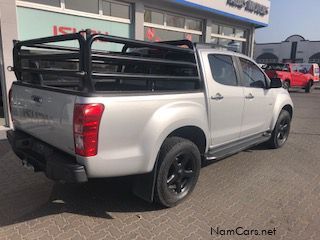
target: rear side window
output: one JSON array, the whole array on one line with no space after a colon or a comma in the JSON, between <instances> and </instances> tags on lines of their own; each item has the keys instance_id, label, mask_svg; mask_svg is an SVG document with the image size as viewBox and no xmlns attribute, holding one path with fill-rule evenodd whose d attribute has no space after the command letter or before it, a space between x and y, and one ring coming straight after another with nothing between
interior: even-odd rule
<instances>
[{"instance_id":1,"label":"rear side window","mask_svg":"<svg viewBox=\"0 0 320 240\"><path fill-rule=\"evenodd\" d=\"M248 60L241 58L240 57L241 68L242 66L243 78L243 83L245 87L260 88L266 88L266 79L264 74L263 73L255 64Z\"/></svg>"},{"instance_id":2,"label":"rear side window","mask_svg":"<svg viewBox=\"0 0 320 240\"><path fill-rule=\"evenodd\" d=\"M238 85L236 73L234 66L233 61L231 56L215 54L209 54L208 57L212 74L213 77L215 81L221 84L231 86L236 86Z\"/></svg>"}]
</instances>

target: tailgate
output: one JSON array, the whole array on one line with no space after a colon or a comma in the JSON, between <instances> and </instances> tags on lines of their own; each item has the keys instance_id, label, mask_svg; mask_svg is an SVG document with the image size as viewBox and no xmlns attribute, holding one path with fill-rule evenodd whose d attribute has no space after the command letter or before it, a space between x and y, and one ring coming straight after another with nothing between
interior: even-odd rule
<instances>
[{"instance_id":1,"label":"tailgate","mask_svg":"<svg viewBox=\"0 0 320 240\"><path fill-rule=\"evenodd\" d=\"M14 127L23 131L55 147L71 154L74 154L73 125L73 112L76 96L68 94L36 88L23 86L15 83L12 87L12 114L14 122Z\"/></svg>"}]
</instances>

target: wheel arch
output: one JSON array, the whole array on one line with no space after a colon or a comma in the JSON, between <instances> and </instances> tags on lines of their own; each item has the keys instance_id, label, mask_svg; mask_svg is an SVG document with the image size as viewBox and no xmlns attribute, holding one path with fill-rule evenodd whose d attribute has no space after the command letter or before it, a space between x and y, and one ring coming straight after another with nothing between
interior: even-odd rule
<instances>
[{"instance_id":1,"label":"wheel arch","mask_svg":"<svg viewBox=\"0 0 320 240\"><path fill-rule=\"evenodd\" d=\"M183 126L171 132L166 138L171 137L180 137L189 140L195 144L198 147L199 151L201 154L202 156L206 151L207 143L207 139L205 134L203 130L199 127L195 126Z\"/></svg>"},{"instance_id":2,"label":"wheel arch","mask_svg":"<svg viewBox=\"0 0 320 240\"><path fill-rule=\"evenodd\" d=\"M288 104L286 105L282 108L280 112L283 110L285 110L289 112L291 119L293 118L293 107L290 105Z\"/></svg>"},{"instance_id":3,"label":"wheel arch","mask_svg":"<svg viewBox=\"0 0 320 240\"><path fill-rule=\"evenodd\" d=\"M294 106L292 101L288 92L286 90L286 93L278 94L274 107L272 119L270 126L270 130L273 130L275 126L279 116L282 110L284 110L288 111L292 120L294 113Z\"/></svg>"},{"instance_id":4,"label":"wheel arch","mask_svg":"<svg viewBox=\"0 0 320 240\"><path fill-rule=\"evenodd\" d=\"M183 125L168 132L162 140L160 146L155 147L158 149L155 160L152 166L153 167L151 172L141 175L137 175L133 183L133 192L138 196L146 201L153 202L154 200L155 183L158 172L159 157L159 153L163 144L167 138L172 137L179 137L187 139L194 143L198 148L201 154L203 155L208 147L208 139L205 133L205 130L199 126L195 125L190 125L186 124L188 125Z\"/></svg>"}]
</instances>

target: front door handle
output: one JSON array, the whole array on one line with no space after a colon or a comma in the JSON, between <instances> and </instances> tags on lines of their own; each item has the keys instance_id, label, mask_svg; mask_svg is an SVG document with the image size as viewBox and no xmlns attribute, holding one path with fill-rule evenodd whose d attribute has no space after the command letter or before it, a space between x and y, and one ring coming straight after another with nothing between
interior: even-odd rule
<instances>
[{"instance_id":1,"label":"front door handle","mask_svg":"<svg viewBox=\"0 0 320 240\"><path fill-rule=\"evenodd\" d=\"M250 93L246 96L244 97L247 99L254 99L254 95L253 97L252 93Z\"/></svg>"},{"instance_id":2,"label":"front door handle","mask_svg":"<svg viewBox=\"0 0 320 240\"><path fill-rule=\"evenodd\" d=\"M212 101L213 100L217 100L218 101L223 99L224 97L219 93L218 92L215 96L211 96Z\"/></svg>"}]
</instances>

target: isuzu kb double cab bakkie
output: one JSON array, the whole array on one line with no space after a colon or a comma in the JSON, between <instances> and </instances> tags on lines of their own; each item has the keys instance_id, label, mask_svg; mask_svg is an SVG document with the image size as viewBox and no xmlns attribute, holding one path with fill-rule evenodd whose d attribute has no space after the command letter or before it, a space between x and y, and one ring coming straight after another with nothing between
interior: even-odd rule
<instances>
[{"instance_id":1,"label":"isuzu kb double cab bakkie","mask_svg":"<svg viewBox=\"0 0 320 240\"><path fill-rule=\"evenodd\" d=\"M85 182L90 179L126 176L133 176L133 192L145 200L154 201L168 207L175 206L186 198L193 190L198 179L202 162L220 159L266 141L271 148L281 148L288 138L293 111L293 104L287 91L282 86L281 79L270 79L251 59L244 55L204 45L197 45L185 40L154 43L86 32L16 42L13 50L14 58L13 70L17 79L13 84L10 94L10 106L14 129L6 133L13 150L25 165L31 165L35 171L43 171L49 179L66 182ZM79 46L74 49L69 42ZM119 51L108 51L112 48Z\"/></svg>"}]
</instances>

